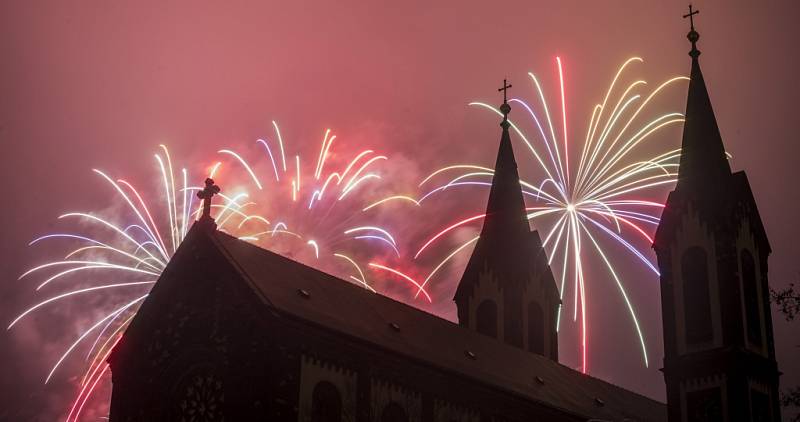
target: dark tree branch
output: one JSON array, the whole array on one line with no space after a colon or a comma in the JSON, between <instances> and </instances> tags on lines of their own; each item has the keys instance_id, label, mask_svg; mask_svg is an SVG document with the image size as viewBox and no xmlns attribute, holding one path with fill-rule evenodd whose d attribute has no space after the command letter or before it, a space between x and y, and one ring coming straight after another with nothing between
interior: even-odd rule
<instances>
[{"instance_id":1,"label":"dark tree branch","mask_svg":"<svg viewBox=\"0 0 800 422\"><path fill-rule=\"evenodd\" d=\"M780 312L783 313L786 320L791 322L800 312L800 292L796 291L795 288L794 283L790 283L788 288L781 290L775 290L770 287L770 294L772 302L776 304Z\"/></svg>"},{"instance_id":2,"label":"dark tree branch","mask_svg":"<svg viewBox=\"0 0 800 422\"><path fill-rule=\"evenodd\" d=\"M782 407L800 407L800 387L795 387L787 390L781 393L780 400ZM800 422L800 412L793 417L792 422Z\"/></svg>"},{"instance_id":3,"label":"dark tree branch","mask_svg":"<svg viewBox=\"0 0 800 422\"><path fill-rule=\"evenodd\" d=\"M795 288L794 283L790 283L786 289L778 290L770 289L770 297L772 302L776 305L787 321L792 321L800 312L800 293ZM800 408L800 387L794 387L781 392L780 398L780 402L783 407L791 407ZM792 420L794 422L800 422L800 413L797 413Z\"/></svg>"}]
</instances>

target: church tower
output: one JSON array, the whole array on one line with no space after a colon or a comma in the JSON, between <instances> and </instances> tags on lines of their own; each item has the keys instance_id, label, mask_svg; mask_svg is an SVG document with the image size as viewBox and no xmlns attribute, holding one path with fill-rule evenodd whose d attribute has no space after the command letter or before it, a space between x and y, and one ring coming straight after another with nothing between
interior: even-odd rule
<instances>
[{"instance_id":1,"label":"church tower","mask_svg":"<svg viewBox=\"0 0 800 422\"><path fill-rule=\"evenodd\" d=\"M506 89L512 87L503 83L504 102L500 108L504 116L501 124L502 132L483 228L457 289L454 299L457 305L459 324L519 348L536 353L557 361L558 357L556 325L556 314L560 299L538 232L530 230L509 132L510 123L507 118L510 108L506 100Z\"/></svg>"},{"instance_id":2,"label":"church tower","mask_svg":"<svg viewBox=\"0 0 800 422\"><path fill-rule=\"evenodd\" d=\"M691 70L677 186L668 196L654 244L661 275L661 293L665 353L663 371L666 383L669 421L779 421L777 361L775 357L767 278L770 247L746 176L743 170L732 174L699 63L698 34L691 21ZM690 8L689 19L697 13Z\"/></svg>"}]
</instances>

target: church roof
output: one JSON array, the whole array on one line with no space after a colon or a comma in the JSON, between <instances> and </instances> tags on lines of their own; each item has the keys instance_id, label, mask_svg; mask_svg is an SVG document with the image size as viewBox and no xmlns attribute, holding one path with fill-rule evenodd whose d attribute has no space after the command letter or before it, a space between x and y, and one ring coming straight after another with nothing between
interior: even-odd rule
<instances>
[{"instance_id":1,"label":"church roof","mask_svg":"<svg viewBox=\"0 0 800 422\"><path fill-rule=\"evenodd\" d=\"M266 305L279 315L297 319L348 337L419 363L472 379L476 382L582 417L607 420L666 421L666 408L664 404L578 372L544 357L509 346L433 315L375 293L218 231L203 231L209 234L217 247ZM389 324L397 324L401 330L391 329Z\"/></svg>"}]
</instances>

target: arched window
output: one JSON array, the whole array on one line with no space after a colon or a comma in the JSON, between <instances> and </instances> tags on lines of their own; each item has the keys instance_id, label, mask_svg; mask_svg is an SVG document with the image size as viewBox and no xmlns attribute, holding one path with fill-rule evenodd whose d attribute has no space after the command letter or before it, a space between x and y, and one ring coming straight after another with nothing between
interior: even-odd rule
<instances>
[{"instance_id":1,"label":"arched window","mask_svg":"<svg viewBox=\"0 0 800 422\"><path fill-rule=\"evenodd\" d=\"M746 326L746 330L748 341L752 344L761 346L762 342L761 329L761 322L758 299L758 286L754 259L751 253L746 250L742 250L741 255L741 270L745 308Z\"/></svg>"},{"instance_id":2,"label":"arched window","mask_svg":"<svg viewBox=\"0 0 800 422\"><path fill-rule=\"evenodd\" d=\"M342 418L342 402L340 394L337 388L331 383L327 381L322 381L315 386L312 395L312 407L311 418L312 422L340 422Z\"/></svg>"},{"instance_id":3,"label":"arched window","mask_svg":"<svg viewBox=\"0 0 800 422\"><path fill-rule=\"evenodd\" d=\"M477 331L485 335L497 338L497 319L498 317L497 306L492 300L484 300L478 307L476 313Z\"/></svg>"},{"instance_id":4,"label":"arched window","mask_svg":"<svg viewBox=\"0 0 800 422\"><path fill-rule=\"evenodd\" d=\"M544 326L545 328L544 314L541 306L536 302L531 302L528 306L528 345L529 351L537 354L544 355L545 334Z\"/></svg>"},{"instance_id":5,"label":"arched window","mask_svg":"<svg viewBox=\"0 0 800 422\"><path fill-rule=\"evenodd\" d=\"M408 422L408 417L406 413L400 405L396 402L392 402L385 407L384 408L381 414L380 422Z\"/></svg>"},{"instance_id":6,"label":"arched window","mask_svg":"<svg viewBox=\"0 0 800 422\"><path fill-rule=\"evenodd\" d=\"M691 247L684 252L681 261L681 270L683 286L683 301L685 320L686 343L695 344L707 342L713 340L713 330L712 325L707 253L702 247Z\"/></svg>"}]
</instances>

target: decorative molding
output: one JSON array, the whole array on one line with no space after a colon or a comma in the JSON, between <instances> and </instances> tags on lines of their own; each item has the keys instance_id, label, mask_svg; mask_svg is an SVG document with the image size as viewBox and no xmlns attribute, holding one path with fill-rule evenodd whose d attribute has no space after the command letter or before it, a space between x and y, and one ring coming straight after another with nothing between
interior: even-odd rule
<instances>
[{"instance_id":1,"label":"decorative molding","mask_svg":"<svg viewBox=\"0 0 800 422\"><path fill-rule=\"evenodd\" d=\"M312 396L314 389L319 382L327 381L337 388L342 400L342 422L352 422L356 421L357 397L356 393L357 379L356 372L339 364L304 354L301 358L300 379L298 402L298 422L311 422Z\"/></svg>"},{"instance_id":2,"label":"decorative molding","mask_svg":"<svg viewBox=\"0 0 800 422\"><path fill-rule=\"evenodd\" d=\"M408 416L408 422L421 422L422 418L422 397L420 393L409 388L385 380L372 378L371 383L371 419L375 422L380 422L381 413L386 406L393 402L401 406Z\"/></svg>"},{"instance_id":3,"label":"decorative molding","mask_svg":"<svg viewBox=\"0 0 800 422\"><path fill-rule=\"evenodd\" d=\"M438 399L434 400L434 422L449 422L453 421L466 422L480 422L480 413L474 410Z\"/></svg>"},{"instance_id":4,"label":"decorative molding","mask_svg":"<svg viewBox=\"0 0 800 422\"><path fill-rule=\"evenodd\" d=\"M719 387L721 396L721 404L723 421L728 421L727 386L727 376L724 374L715 374L715 375L704 377L690 378L682 380L679 385L680 391L681 420L689 422L688 418L687 399L688 393L700 391Z\"/></svg>"}]
</instances>

